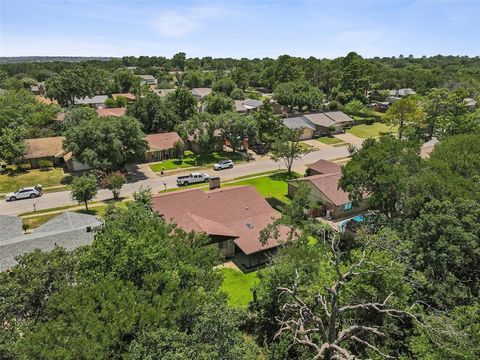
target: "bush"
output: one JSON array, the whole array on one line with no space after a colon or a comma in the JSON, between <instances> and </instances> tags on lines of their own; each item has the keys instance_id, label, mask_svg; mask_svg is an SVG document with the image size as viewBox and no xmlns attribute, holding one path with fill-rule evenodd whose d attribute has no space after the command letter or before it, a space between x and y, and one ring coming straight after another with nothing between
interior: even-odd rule
<instances>
[{"instance_id":1,"label":"bush","mask_svg":"<svg viewBox=\"0 0 480 360\"><path fill-rule=\"evenodd\" d=\"M38 162L38 166L40 169L44 169L48 168L53 167L53 162L50 160L41 160L39 161Z\"/></svg>"}]
</instances>

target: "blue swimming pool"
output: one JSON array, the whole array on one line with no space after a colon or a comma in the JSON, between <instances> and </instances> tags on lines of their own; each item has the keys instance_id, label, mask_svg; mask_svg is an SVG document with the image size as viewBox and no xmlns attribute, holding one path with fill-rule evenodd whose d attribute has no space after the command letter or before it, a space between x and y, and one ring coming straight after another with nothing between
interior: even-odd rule
<instances>
[{"instance_id":1,"label":"blue swimming pool","mask_svg":"<svg viewBox=\"0 0 480 360\"><path fill-rule=\"evenodd\" d=\"M347 219L341 222L338 226L338 228L340 232L344 232L345 231L345 227L348 222L353 220L354 221L359 222L363 222L364 218L363 215L357 215L357 216Z\"/></svg>"}]
</instances>

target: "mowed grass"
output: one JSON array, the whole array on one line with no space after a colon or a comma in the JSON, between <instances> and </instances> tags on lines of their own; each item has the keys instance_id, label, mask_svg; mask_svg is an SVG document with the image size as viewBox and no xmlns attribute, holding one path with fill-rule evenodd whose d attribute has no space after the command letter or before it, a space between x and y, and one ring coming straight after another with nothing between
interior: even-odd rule
<instances>
[{"instance_id":1,"label":"mowed grass","mask_svg":"<svg viewBox=\"0 0 480 360\"><path fill-rule=\"evenodd\" d=\"M351 134L364 139L370 137L376 137L381 135L385 133L395 133L397 129L396 128L380 122L376 122L370 125L364 124L354 126L346 131Z\"/></svg>"},{"instance_id":2,"label":"mowed grass","mask_svg":"<svg viewBox=\"0 0 480 360\"><path fill-rule=\"evenodd\" d=\"M6 171L0 172L0 193L6 193L14 191L20 188L34 186L37 184L41 184L43 188L65 185L68 181L70 176L65 176L62 168L50 168L48 169L43 169L19 170L7 169Z\"/></svg>"},{"instance_id":3,"label":"mowed grass","mask_svg":"<svg viewBox=\"0 0 480 360\"><path fill-rule=\"evenodd\" d=\"M53 218L61 214L63 211L56 211L53 213L49 213L39 214L38 216L24 217L22 220L23 224L27 224L29 227L29 229L33 229L43 224ZM104 217L108 204L96 205L96 206L92 204L88 211L84 208L80 209L73 207L62 207L62 210L92 215L99 217ZM126 207L126 201L115 203L118 207L122 208ZM49 209L53 211L57 209ZM48 209L43 212L49 211Z\"/></svg>"},{"instance_id":4,"label":"mowed grass","mask_svg":"<svg viewBox=\"0 0 480 360\"><path fill-rule=\"evenodd\" d=\"M178 169L182 168L197 167L205 166L214 164L220 160L226 159L230 159L236 162L244 161L244 157L239 153L235 153L222 151L205 154L195 154L190 151L186 151L183 160L175 159L171 159L149 165L153 172L157 172Z\"/></svg>"},{"instance_id":5,"label":"mowed grass","mask_svg":"<svg viewBox=\"0 0 480 360\"><path fill-rule=\"evenodd\" d=\"M300 175L296 173L289 174L285 172L275 173L270 175L238 181L234 181L222 184L225 186L236 186L249 185L255 187L258 192L265 198L274 197L284 202L289 202L289 198L287 196L288 190L288 186L286 181L295 178L300 177Z\"/></svg>"},{"instance_id":6,"label":"mowed grass","mask_svg":"<svg viewBox=\"0 0 480 360\"><path fill-rule=\"evenodd\" d=\"M327 145L331 145L335 144L344 143L343 141L337 138L333 137L322 137L317 139L320 142Z\"/></svg>"},{"instance_id":7,"label":"mowed grass","mask_svg":"<svg viewBox=\"0 0 480 360\"><path fill-rule=\"evenodd\" d=\"M228 305L232 307L247 307L253 299L253 294L252 289L259 281L257 276L257 272L253 272L246 274L238 270L230 268L224 268L219 270L223 273L224 279L220 289L228 295Z\"/></svg>"}]
</instances>

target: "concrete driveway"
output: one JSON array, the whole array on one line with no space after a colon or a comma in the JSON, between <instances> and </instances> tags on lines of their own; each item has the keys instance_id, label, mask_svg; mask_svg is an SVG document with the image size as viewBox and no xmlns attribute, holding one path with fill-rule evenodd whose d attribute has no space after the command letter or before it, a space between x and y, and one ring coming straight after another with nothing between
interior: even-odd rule
<instances>
[{"instance_id":1,"label":"concrete driveway","mask_svg":"<svg viewBox=\"0 0 480 360\"><path fill-rule=\"evenodd\" d=\"M361 138L356 136L349 133L343 133L345 134L341 134L333 135L334 137L346 142L350 143L358 147L362 145L364 139Z\"/></svg>"}]
</instances>

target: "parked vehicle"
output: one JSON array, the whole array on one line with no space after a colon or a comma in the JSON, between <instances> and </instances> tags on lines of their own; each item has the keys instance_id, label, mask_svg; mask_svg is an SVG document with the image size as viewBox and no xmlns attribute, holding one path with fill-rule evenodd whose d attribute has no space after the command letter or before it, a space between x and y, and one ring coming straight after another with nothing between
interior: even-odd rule
<instances>
[{"instance_id":1,"label":"parked vehicle","mask_svg":"<svg viewBox=\"0 0 480 360\"><path fill-rule=\"evenodd\" d=\"M219 171L217 170L229 169L233 168L234 164L232 160L221 160L213 165L213 169Z\"/></svg>"},{"instance_id":2,"label":"parked vehicle","mask_svg":"<svg viewBox=\"0 0 480 360\"><path fill-rule=\"evenodd\" d=\"M12 192L6 195L5 198L6 201L13 201L21 199L30 198L34 198L42 196L42 189L41 185L37 185L34 187L30 187L22 188L14 192Z\"/></svg>"},{"instance_id":3,"label":"parked vehicle","mask_svg":"<svg viewBox=\"0 0 480 360\"><path fill-rule=\"evenodd\" d=\"M180 186L185 186L191 184L197 183L206 182L210 179L208 174L194 173L190 173L192 174L177 177L177 185Z\"/></svg>"}]
</instances>

